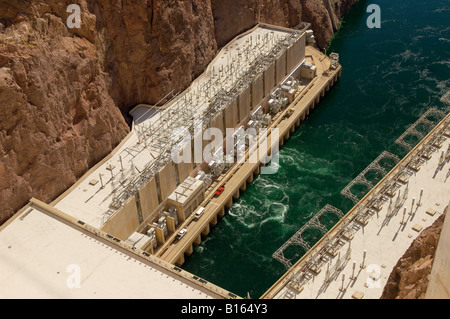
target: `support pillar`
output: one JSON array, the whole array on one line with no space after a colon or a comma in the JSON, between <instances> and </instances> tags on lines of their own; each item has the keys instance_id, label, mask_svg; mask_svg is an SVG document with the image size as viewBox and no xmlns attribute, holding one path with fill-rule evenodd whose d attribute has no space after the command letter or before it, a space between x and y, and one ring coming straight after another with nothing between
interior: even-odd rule
<instances>
[{"instance_id":1,"label":"support pillar","mask_svg":"<svg viewBox=\"0 0 450 319\"><path fill-rule=\"evenodd\" d=\"M184 254L183 252L176 262L176 266L181 267L184 263L185 261Z\"/></svg>"},{"instance_id":2,"label":"support pillar","mask_svg":"<svg viewBox=\"0 0 450 319\"><path fill-rule=\"evenodd\" d=\"M190 244L185 252L188 256L192 255L193 251L193 246L194 245Z\"/></svg>"},{"instance_id":3,"label":"support pillar","mask_svg":"<svg viewBox=\"0 0 450 319\"><path fill-rule=\"evenodd\" d=\"M160 227L155 227L155 231L157 242L162 245L163 244L165 243L165 238L163 229L159 228Z\"/></svg>"},{"instance_id":4,"label":"support pillar","mask_svg":"<svg viewBox=\"0 0 450 319\"><path fill-rule=\"evenodd\" d=\"M210 222L210 225L215 226L217 223L217 215L213 215L215 216L210 220L209 224Z\"/></svg>"},{"instance_id":5,"label":"support pillar","mask_svg":"<svg viewBox=\"0 0 450 319\"><path fill-rule=\"evenodd\" d=\"M218 216L221 217L223 217L225 214L225 209L223 206L219 212L218 211Z\"/></svg>"},{"instance_id":6,"label":"support pillar","mask_svg":"<svg viewBox=\"0 0 450 319\"><path fill-rule=\"evenodd\" d=\"M210 233L210 229L209 222L203 229L201 233L201 235L205 236L205 237Z\"/></svg>"},{"instance_id":7,"label":"support pillar","mask_svg":"<svg viewBox=\"0 0 450 319\"><path fill-rule=\"evenodd\" d=\"M200 233L194 241L194 244L198 246L199 245L201 244L201 236Z\"/></svg>"}]
</instances>

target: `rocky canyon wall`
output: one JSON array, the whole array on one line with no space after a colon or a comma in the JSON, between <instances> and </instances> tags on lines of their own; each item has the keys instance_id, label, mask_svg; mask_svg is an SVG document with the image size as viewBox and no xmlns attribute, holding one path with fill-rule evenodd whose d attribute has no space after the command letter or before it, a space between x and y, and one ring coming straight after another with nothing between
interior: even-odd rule
<instances>
[{"instance_id":1,"label":"rocky canyon wall","mask_svg":"<svg viewBox=\"0 0 450 319\"><path fill-rule=\"evenodd\" d=\"M443 214L430 226L422 231L420 235L415 239L405 253L399 260L393 269L383 290L381 299L424 299L428 286L434 259L444 221L450 210L448 205Z\"/></svg>"},{"instance_id":2,"label":"rocky canyon wall","mask_svg":"<svg viewBox=\"0 0 450 319\"><path fill-rule=\"evenodd\" d=\"M238 34L261 22L291 27L302 21L311 22L319 46L324 48L328 43L343 16L357 0L193 0L189 1L161 0L88 0L0 0L0 223L7 219L33 196L49 202L69 187L91 167L111 151L129 132L127 114L129 109L139 103L154 103L171 90L178 92L184 90L205 68L221 47ZM72 2L81 6L81 28L68 28L66 23L69 13L65 10Z\"/></svg>"}]
</instances>

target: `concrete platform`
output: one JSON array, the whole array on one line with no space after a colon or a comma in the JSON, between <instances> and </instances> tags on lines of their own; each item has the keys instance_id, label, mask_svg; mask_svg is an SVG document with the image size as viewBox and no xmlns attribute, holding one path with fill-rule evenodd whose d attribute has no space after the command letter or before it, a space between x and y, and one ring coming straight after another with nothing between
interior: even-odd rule
<instances>
[{"instance_id":1,"label":"concrete platform","mask_svg":"<svg viewBox=\"0 0 450 319\"><path fill-rule=\"evenodd\" d=\"M318 273L304 268L308 258L319 251L324 240L320 241L304 256L276 283L264 294L261 298L289 299L313 299L324 298L328 299L357 298L371 299L380 297L387 280L394 266L421 231L432 224L443 212L450 200L450 184L449 172L450 164L448 160L439 170L438 165L440 157L442 151L446 152L450 143L450 138L446 138L441 148L433 153L430 159L424 162L418 171L410 173L407 184L399 183L402 201L399 209L388 215L389 199L387 198L380 211L372 214L367 223L354 223L354 230L353 239L343 243L338 256L328 258L322 267L322 271ZM411 158L437 129L450 121L450 114L417 146L373 189L351 210L345 216L327 235L332 237L342 223L353 219L358 208L364 206L366 202L382 188L385 183L401 170L406 161ZM301 281L302 292L298 293L290 287L294 284ZM419 200L422 187L424 189L422 199ZM437 213L431 215L427 213L433 210ZM448 248L444 242L441 246ZM396 201L397 195L391 200ZM436 272L442 274L442 270Z\"/></svg>"},{"instance_id":2,"label":"concrete platform","mask_svg":"<svg viewBox=\"0 0 450 319\"><path fill-rule=\"evenodd\" d=\"M114 199L124 192L128 183L134 183L145 169L157 163L160 156L165 151L162 147L167 146L167 141L160 141L162 145L151 145L150 139L158 133L186 127L188 123L184 121L180 123L171 123L170 120L177 117L181 111L192 112L186 118L202 119L209 108L215 93L221 90L234 88L241 78L252 70L252 64L260 53L266 54L278 46L278 42L296 34L294 30L261 24L238 36L220 51L202 74L195 79L188 89L181 93L167 94L168 103L154 110L145 106L135 108L131 111L135 115L133 128L126 138L104 159L86 173L80 180L53 202L54 206L68 214L93 226L99 228L103 227L126 203L121 203L119 208L114 208ZM169 182L161 183L163 202L176 186L175 179L171 171L162 174ZM238 123L233 122L230 128L236 127ZM161 123L165 123L168 127L160 127ZM115 168L107 169L110 165ZM132 234L131 228L127 233ZM286 69L282 75L286 76Z\"/></svg>"},{"instance_id":3,"label":"concrete platform","mask_svg":"<svg viewBox=\"0 0 450 319\"><path fill-rule=\"evenodd\" d=\"M259 158L257 162L249 162L248 157L248 149L245 162L235 164L212 185L204 200L201 204L205 209L202 217L198 220L194 220L192 215L179 228L187 228L187 234L180 240L175 240L174 236L168 239L164 245L159 248L155 255L168 262L181 266L184 262L184 253L189 254L193 250L192 245L199 241L200 233L207 234L210 227L217 223L217 216L223 216L225 207L229 208L235 199L239 198L240 191L245 189L247 182L253 181L253 176L259 174L261 163ZM338 79L341 72L341 66L335 70L329 70L330 59L314 48L306 46L306 55L308 60L316 64L318 76L300 89L292 103L275 117L269 128L279 128L279 139L271 139L270 133L267 138L267 150L277 143L281 145L309 114L320 100ZM225 185L225 191L217 198L213 198L214 190L221 185Z\"/></svg>"},{"instance_id":4,"label":"concrete platform","mask_svg":"<svg viewBox=\"0 0 450 319\"><path fill-rule=\"evenodd\" d=\"M203 118L209 112L210 102L220 88L237 89L242 83L241 77L248 79L256 53L276 52L285 43L292 43L285 51L274 57L275 61L264 70L260 69L252 89L257 93L253 99L249 86L228 106L246 109L258 105L260 97L269 94L270 87L277 84L274 78L284 79L295 65L305 62L303 35L289 29L260 25L238 37L220 52L210 65L181 96L172 95L173 99L157 111L148 112L145 108L135 109L136 120L130 133L109 155L91 169L70 188L49 205L35 200L0 229L0 270L1 296L5 298L96 298L240 298L232 293L174 266L184 261L184 254L192 253L192 245L201 242L201 234L208 234L210 225L217 224L217 218L224 215L226 209L259 171L260 163L237 164L227 176L220 179L217 183L230 182L220 198L208 197L208 206L199 220L192 224L192 216L186 222L187 234L173 246L175 233L159 251L157 257L123 244L140 226L151 220L151 212L158 212L177 184L190 174L193 168L177 167L164 159L167 143L163 138L153 145L148 139L166 130L179 109L193 113L185 118ZM280 129L280 140L274 139L269 145L280 142L280 146L309 114L340 76L340 68L325 74L330 65L329 60L317 50L306 47L306 59L317 64L318 76L304 86L289 108L273 117L273 126ZM68 271L74 264L81 273L80 289L67 286ZM238 124L235 112L230 116L226 115L216 121L225 123L228 118L233 120L231 128ZM155 167L159 167L148 181L141 177ZM243 113L239 115L239 122L248 116ZM180 107L188 104L195 106L188 109ZM143 196L143 188L152 196ZM131 192L141 186L139 194ZM267 80L264 84L263 74L267 74Z\"/></svg>"},{"instance_id":5,"label":"concrete platform","mask_svg":"<svg viewBox=\"0 0 450 319\"><path fill-rule=\"evenodd\" d=\"M9 223L0 233L0 299L19 298L134 298L224 298L220 294L216 294L186 278L191 274L181 271L179 276L157 263L153 263L126 250L120 248L101 238L79 228L37 207L30 207Z\"/></svg>"}]
</instances>

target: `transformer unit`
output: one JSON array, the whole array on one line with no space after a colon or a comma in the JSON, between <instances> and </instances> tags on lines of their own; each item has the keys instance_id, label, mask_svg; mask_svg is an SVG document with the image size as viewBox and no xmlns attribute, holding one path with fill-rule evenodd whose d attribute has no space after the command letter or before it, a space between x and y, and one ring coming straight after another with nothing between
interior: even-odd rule
<instances>
[{"instance_id":1,"label":"transformer unit","mask_svg":"<svg viewBox=\"0 0 450 319\"><path fill-rule=\"evenodd\" d=\"M263 116L262 124L265 128L266 127L270 126L272 122L272 117L268 114L267 114Z\"/></svg>"},{"instance_id":2,"label":"transformer unit","mask_svg":"<svg viewBox=\"0 0 450 319\"><path fill-rule=\"evenodd\" d=\"M276 100L279 98L280 94L280 88L278 88L271 94L270 98Z\"/></svg>"},{"instance_id":3,"label":"transformer unit","mask_svg":"<svg viewBox=\"0 0 450 319\"><path fill-rule=\"evenodd\" d=\"M212 160L208 165L210 169L211 173L214 177L218 177L223 171L225 167L224 163L223 162L219 162L214 160Z\"/></svg>"},{"instance_id":4,"label":"transformer unit","mask_svg":"<svg viewBox=\"0 0 450 319\"><path fill-rule=\"evenodd\" d=\"M334 70L337 69L337 68L339 64L339 54L334 52L330 54L331 61L331 65L330 68Z\"/></svg>"},{"instance_id":5,"label":"transformer unit","mask_svg":"<svg viewBox=\"0 0 450 319\"><path fill-rule=\"evenodd\" d=\"M212 178L211 174L206 174L202 181L204 182L205 188L209 188L212 183Z\"/></svg>"},{"instance_id":6,"label":"transformer unit","mask_svg":"<svg viewBox=\"0 0 450 319\"><path fill-rule=\"evenodd\" d=\"M236 145L236 144L239 139L239 138L243 137L243 136L245 133L244 126L240 126L232 135L234 145ZM235 139L236 138L238 139Z\"/></svg>"},{"instance_id":7,"label":"transformer unit","mask_svg":"<svg viewBox=\"0 0 450 319\"><path fill-rule=\"evenodd\" d=\"M178 224L178 218L177 214L176 209L173 205L172 207L170 207L168 211L164 211L164 215L168 216L174 219L174 223L176 227Z\"/></svg>"},{"instance_id":8,"label":"transformer unit","mask_svg":"<svg viewBox=\"0 0 450 319\"><path fill-rule=\"evenodd\" d=\"M158 221L153 223L154 226L159 228L163 230L164 234L164 236L167 236L168 231L166 222L166 218L165 216L161 216L158 220Z\"/></svg>"},{"instance_id":9,"label":"transformer unit","mask_svg":"<svg viewBox=\"0 0 450 319\"><path fill-rule=\"evenodd\" d=\"M243 156L245 153L246 147L245 143L240 143L242 144L235 145L235 157L237 158Z\"/></svg>"},{"instance_id":10,"label":"transformer unit","mask_svg":"<svg viewBox=\"0 0 450 319\"><path fill-rule=\"evenodd\" d=\"M207 190L212 183L212 179L211 174L206 174L204 171L200 170L197 174L195 178L204 182L204 185Z\"/></svg>"},{"instance_id":11,"label":"transformer unit","mask_svg":"<svg viewBox=\"0 0 450 319\"><path fill-rule=\"evenodd\" d=\"M157 245L156 235L155 233L155 229L152 227L150 227L147 232L146 234L150 239L151 243L153 247L153 249L155 249Z\"/></svg>"},{"instance_id":12,"label":"transformer unit","mask_svg":"<svg viewBox=\"0 0 450 319\"><path fill-rule=\"evenodd\" d=\"M199 170L195 178L200 180L204 180L203 179L206 174L204 171L200 170Z\"/></svg>"},{"instance_id":13,"label":"transformer unit","mask_svg":"<svg viewBox=\"0 0 450 319\"><path fill-rule=\"evenodd\" d=\"M262 106L260 106L250 115L250 119L256 121L260 121L264 114L263 109L262 111Z\"/></svg>"},{"instance_id":14,"label":"transformer unit","mask_svg":"<svg viewBox=\"0 0 450 319\"><path fill-rule=\"evenodd\" d=\"M247 127L249 128L253 128L257 131L261 126L261 122L258 120L250 120L249 122L248 120ZM263 117L264 116L261 116L261 121Z\"/></svg>"},{"instance_id":15,"label":"transformer unit","mask_svg":"<svg viewBox=\"0 0 450 319\"><path fill-rule=\"evenodd\" d=\"M255 143L257 139L257 133L260 127L261 127L261 123L258 121L253 121L255 122L250 124L253 126L249 127L250 128L252 129L248 130L248 134L245 135L245 145L248 146L249 146L250 142Z\"/></svg>"},{"instance_id":16,"label":"transformer unit","mask_svg":"<svg viewBox=\"0 0 450 319\"><path fill-rule=\"evenodd\" d=\"M282 96L280 99L280 104L282 109L285 109L289 104L289 98L285 96Z\"/></svg>"},{"instance_id":17,"label":"transformer unit","mask_svg":"<svg viewBox=\"0 0 450 319\"><path fill-rule=\"evenodd\" d=\"M155 236L150 236L153 234L148 235L148 231L147 234L142 234L138 232L135 232L125 241L130 244L135 248L146 251L145 250L152 244L155 249L156 245L156 240ZM155 230L152 227L153 231Z\"/></svg>"},{"instance_id":18,"label":"transformer unit","mask_svg":"<svg viewBox=\"0 0 450 319\"><path fill-rule=\"evenodd\" d=\"M317 69L316 66L311 64L311 63L306 62L302 65L301 72L301 76L302 78L311 79L315 77L317 73Z\"/></svg>"},{"instance_id":19,"label":"transformer unit","mask_svg":"<svg viewBox=\"0 0 450 319\"><path fill-rule=\"evenodd\" d=\"M275 98L270 98L268 102L270 113L274 114L278 113L281 109L281 104L279 100Z\"/></svg>"},{"instance_id":20,"label":"transformer unit","mask_svg":"<svg viewBox=\"0 0 450 319\"><path fill-rule=\"evenodd\" d=\"M235 156L238 150L238 146L246 143L240 143L239 141L243 140L245 136L245 131L244 126L240 126L232 135L231 137L234 148L234 154ZM244 146L245 148L245 145Z\"/></svg>"},{"instance_id":21,"label":"transformer unit","mask_svg":"<svg viewBox=\"0 0 450 319\"><path fill-rule=\"evenodd\" d=\"M227 154L225 157L225 162L224 164L226 169L230 168L233 165L234 161L234 156L231 154Z\"/></svg>"},{"instance_id":22,"label":"transformer unit","mask_svg":"<svg viewBox=\"0 0 450 319\"><path fill-rule=\"evenodd\" d=\"M314 45L316 42L315 38L313 34L313 31L311 30L307 30L305 31L306 35L306 43L310 45Z\"/></svg>"},{"instance_id":23,"label":"transformer unit","mask_svg":"<svg viewBox=\"0 0 450 319\"><path fill-rule=\"evenodd\" d=\"M289 98L283 93L283 89L288 91L288 93L291 89L291 88L284 85L283 86L278 88L271 94L271 98L270 98L269 103L272 103L273 107L273 111L270 111L275 115L278 111L278 105L279 107L280 109L284 109L289 103ZM277 102L278 104L277 106L276 104ZM292 94L295 93L294 91Z\"/></svg>"},{"instance_id":24,"label":"transformer unit","mask_svg":"<svg viewBox=\"0 0 450 319\"><path fill-rule=\"evenodd\" d=\"M286 85L282 85L281 88L282 95L287 98L289 103L292 103L294 99L295 94L297 91L297 89L293 87L289 86L285 84Z\"/></svg>"},{"instance_id":25,"label":"transformer unit","mask_svg":"<svg viewBox=\"0 0 450 319\"><path fill-rule=\"evenodd\" d=\"M223 162L224 152L223 153L223 148L221 147L219 147L215 153L213 155L211 159L212 160L220 163Z\"/></svg>"},{"instance_id":26,"label":"transformer unit","mask_svg":"<svg viewBox=\"0 0 450 319\"><path fill-rule=\"evenodd\" d=\"M217 150L213 155L208 165L210 169L212 175L216 177L223 173L224 168L224 160L223 158L224 156L222 147L221 147L217 149Z\"/></svg>"},{"instance_id":27,"label":"transformer unit","mask_svg":"<svg viewBox=\"0 0 450 319\"><path fill-rule=\"evenodd\" d=\"M284 84L287 86L288 86L296 90L298 90L299 84L299 82L292 76L290 76L286 81Z\"/></svg>"}]
</instances>

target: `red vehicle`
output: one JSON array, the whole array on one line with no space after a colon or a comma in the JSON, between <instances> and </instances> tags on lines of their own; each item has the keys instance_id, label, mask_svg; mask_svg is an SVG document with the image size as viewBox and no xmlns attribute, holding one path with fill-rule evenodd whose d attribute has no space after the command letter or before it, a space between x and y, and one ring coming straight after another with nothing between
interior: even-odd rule
<instances>
[{"instance_id":1,"label":"red vehicle","mask_svg":"<svg viewBox=\"0 0 450 319\"><path fill-rule=\"evenodd\" d=\"M215 195L213 196L217 197L224 191L225 187L223 184L222 186L221 186L215 191Z\"/></svg>"}]
</instances>

